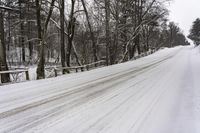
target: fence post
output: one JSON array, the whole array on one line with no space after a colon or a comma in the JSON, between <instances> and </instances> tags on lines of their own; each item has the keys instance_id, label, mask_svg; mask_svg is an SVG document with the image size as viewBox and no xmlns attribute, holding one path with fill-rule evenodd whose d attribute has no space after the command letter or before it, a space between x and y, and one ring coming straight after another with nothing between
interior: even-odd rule
<instances>
[{"instance_id":1,"label":"fence post","mask_svg":"<svg viewBox=\"0 0 200 133\"><path fill-rule=\"evenodd\" d=\"M81 72L85 71L84 70L84 67L81 67Z\"/></svg>"},{"instance_id":2,"label":"fence post","mask_svg":"<svg viewBox=\"0 0 200 133\"><path fill-rule=\"evenodd\" d=\"M29 75L28 69L27 71L25 71L26 76L26 80L30 80Z\"/></svg>"},{"instance_id":3,"label":"fence post","mask_svg":"<svg viewBox=\"0 0 200 133\"><path fill-rule=\"evenodd\" d=\"M89 66L87 64L86 67L87 71L89 71Z\"/></svg>"},{"instance_id":4,"label":"fence post","mask_svg":"<svg viewBox=\"0 0 200 133\"><path fill-rule=\"evenodd\" d=\"M57 71L55 67L54 69L55 77L57 77Z\"/></svg>"}]
</instances>

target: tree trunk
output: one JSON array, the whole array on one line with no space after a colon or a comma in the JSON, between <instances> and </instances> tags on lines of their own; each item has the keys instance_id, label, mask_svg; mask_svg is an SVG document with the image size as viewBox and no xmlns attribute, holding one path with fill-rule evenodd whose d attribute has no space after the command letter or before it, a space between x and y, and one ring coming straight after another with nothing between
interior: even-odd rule
<instances>
[{"instance_id":1,"label":"tree trunk","mask_svg":"<svg viewBox=\"0 0 200 133\"><path fill-rule=\"evenodd\" d=\"M8 70L8 68L6 60L6 50L4 38L4 26L3 13L4 12L0 11L0 71L4 71ZM2 74L1 77L1 82L4 83L9 82L10 80L9 74Z\"/></svg>"},{"instance_id":2,"label":"tree trunk","mask_svg":"<svg viewBox=\"0 0 200 133\"><path fill-rule=\"evenodd\" d=\"M8 35L9 33L9 37L8 40L9 38L7 46L7 50L10 51L11 39L11 23L10 16L10 12L8 12L8 20L9 18L8 23L8 31L9 29L8 33L9 31Z\"/></svg>"},{"instance_id":3,"label":"tree trunk","mask_svg":"<svg viewBox=\"0 0 200 133\"><path fill-rule=\"evenodd\" d=\"M79 59L77 51L75 46L74 43L72 45L74 53L75 59L76 57L76 61L80 67L81 65L82 67L82 64L80 60Z\"/></svg>"},{"instance_id":4,"label":"tree trunk","mask_svg":"<svg viewBox=\"0 0 200 133\"><path fill-rule=\"evenodd\" d=\"M110 0L105 0L105 16L106 30L105 28L106 34L106 64L109 65L109 64L110 56L109 58L110 53L108 52L112 52L110 50L110 22L109 24L110 16Z\"/></svg>"},{"instance_id":5,"label":"tree trunk","mask_svg":"<svg viewBox=\"0 0 200 133\"><path fill-rule=\"evenodd\" d=\"M70 59L72 47L74 35L75 25L76 18L75 20L74 16L74 12L75 0L71 0L71 7L72 5L71 10L69 23L67 29L68 33L67 31L68 35L67 34L68 40L67 51L66 56L67 66L70 67L70 63L71 59Z\"/></svg>"},{"instance_id":6,"label":"tree trunk","mask_svg":"<svg viewBox=\"0 0 200 133\"><path fill-rule=\"evenodd\" d=\"M97 62L98 59L97 54L97 47L96 46L94 34L92 28L89 17L86 6L85 7L85 3L84 0L81 0L84 10L88 24L88 25L90 32L90 38L91 36L93 50L94 62Z\"/></svg>"},{"instance_id":7,"label":"tree trunk","mask_svg":"<svg viewBox=\"0 0 200 133\"><path fill-rule=\"evenodd\" d=\"M72 46L73 42L72 44L73 39L72 38L68 36L68 41L67 52L66 56L67 66L70 67L71 61L70 57L71 59L71 52Z\"/></svg>"},{"instance_id":8,"label":"tree trunk","mask_svg":"<svg viewBox=\"0 0 200 133\"><path fill-rule=\"evenodd\" d=\"M42 42L42 31L41 22L41 18L40 9L41 11L40 7L41 9L40 4L40 0L36 0L35 3L36 1L36 7L37 23L38 33L39 45L40 49L39 50L39 59L40 57L37 69L37 79L41 79L45 77L44 68L44 48Z\"/></svg>"},{"instance_id":9,"label":"tree trunk","mask_svg":"<svg viewBox=\"0 0 200 133\"><path fill-rule=\"evenodd\" d=\"M135 43L137 50L138 54L141 54L140 43L140 35L138 34L135 39Z\"/></svg>"},{"instance_id":10,"label":"tree trunk","mask_svg":"<svg viewBox=\"0 0 200 133\"><path fill-rule=\"evenodd\" d=\"M44 79L45 77L45 73L44 66L45 62L44 51L44 42L42 41L40 41L40 52L39 59L40 57L37 69L37 79Z\"/></svg>"},{"instance_id":11,"label":"tree trunk","mask_svg":"<svg viewBox=\"0 0 200 133\"><path fill-rule=\"evenodd\" d=\"M29 50L29 61L33 60L32 59L33 53L33 45L31 41L28 42L29 46L28 44ZM28 22L28 40L32 39L31 38L31 33L32 29L31 26L31 22ZM28 13L30 11L30 7L28 5Z\"/></svg>"},{"instance_id":12,"label":"tree trunk","mask_svg":"<svg viewBox=\"0 0 200 133\"><path fill-rule=\"evenodd\" d=\"M65 5L64 0L60 0L60 26L61 24L60 28L61 26L60 35L60 41L61 45L60 43L61 47L60 46L61 50L61 63L62 67L65 67L65 63L66 59L65 56L66 58L65 51L65 37L64 28L65 30L64 23L64 11ZM64 68L62 72L64 74L65 73Z\"/></svg>"},{"instance_id":13,"label":"tree trunk","mask_svg":"<svg viewBox=\"0 0 200 133\"><path fill-rule=\"evenodd\" d=\"M29 60L31 61L33 54L33 45L31 41L28 42L29 48ZM28 40L32 39L31 38L30 36L31 36L30 30L31 32L31 26L29 21L28 23L28 32L29 30L28 36Z\"/></svg>"},{"instance_id":14,"label":"tree trunk","mask_svg":"<svg viewBox=\"0 0 200 133\"><path fill-rule=\"evenodd\" d=\"M124 26L123 30L123 34L121 35L123 40L123 53L127 52L126 51L128 39L127 36L127 29L125 25L127 24L127 13L126 15L127 7L127 1L123 1L122 14L123 12L122 17L122 23ZM126 60L127 60L127 58L123 59Z\"/></svg>"},{"instance_id":15,"label":"tree trunk","mask_svg":"<svg viewBox=\"0 0 200 133\"><path fill-rule=\"evenodd\" d=\"M45 59L44 46L48 26L49 22L50 19L53 11L54 5L55 0L52 0L51 3L49 11L46 19L45 22L43 30L42 30L41 26L40 15L40 5L39 0L36 0L37 15L37 19L38 33L38 37L40 40L40 50L39 61L37 69L37 79L41 79L45 78L45 72L44 67L45 63Z\"/></svg>"},{"instance_id":16,"label":"tree trunk","mask_svg":"<svg viewBox=\"0 0 200 133\"><path fill-rule=\"evenodd\" d=\"M134 27L138 27L142 22L142 18L143 6L143 0L137 0L135 4L136 4L135 10L136 14L135 13L136 17L136 21L135 19L136 26ZM140 53L141 55L140 42L140 34L137 34L136 38L135 36L135 44L139 55Z\"/></svg>"},{"instance_id":17,"label":"tree trunk","mask_svg":"<svg viewBox=\"0 0 200 133\"><path fill-rule=\"evenodd\" d=\"M115 19L116 23L115 21L115 27L114 40L113 45L114 43L113 50L113 56L112 54L113 61L110 61L114 64L116 61L118 52L119 38L119 33L118 29L119 23L119 9L118 11L119 7L119 0L116 0L115 5L116 3L115 15L116 21Z\"/></svg>"},{"instance_id":18,"label":"tree trunk","mask_svg":"<svg viewBox=\"0 0 200 133\"><path fill-rule=\"evenodd\" d=\"M22 6L21 8L22 4L21 6L22 2L23 1L19 0L20 15L20 28L21 32L20 41L22 49L22 62L24 63L26 61L25 58L25 46L24 41L25 43L24 38L24 29L25 31L24 26L24 20L22 19L24 19L23 15Z\"/></svg>"}]
</instances>

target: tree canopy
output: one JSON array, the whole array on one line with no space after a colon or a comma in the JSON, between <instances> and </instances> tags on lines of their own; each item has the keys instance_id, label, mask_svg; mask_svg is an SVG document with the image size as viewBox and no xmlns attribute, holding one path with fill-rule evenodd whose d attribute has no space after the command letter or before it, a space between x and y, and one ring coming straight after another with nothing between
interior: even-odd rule
<instances>
[{"instance_id":1,"label":"tree canopy","mask_svg":"<svg viewBox=\"0 0 200 133\"><path fill-rule=\"evenodd\" d=\"M193 23L192 27L190 31L190 33L188 37L189 38L194 42L194 44L198 46L199 44L200 46L200 18L197 18Z\"/></svg>"}]
</instances>

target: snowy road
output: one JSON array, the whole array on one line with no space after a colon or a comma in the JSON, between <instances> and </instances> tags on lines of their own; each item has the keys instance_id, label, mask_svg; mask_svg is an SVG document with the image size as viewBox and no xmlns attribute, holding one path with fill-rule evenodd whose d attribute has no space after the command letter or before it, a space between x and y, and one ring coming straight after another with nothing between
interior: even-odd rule
<instances>
[{"instance_id":1,"label":"snowy road","mask_svg":"<svg viewBox=\"0 0 200 133\"><path fill-rule=\"evenodd\" d=\"M147 57L138 60L81 73L77 74L73 74L45 80L35 81L0 87L0 132L5 133L9 132L20 133L24 132L61 133L200 133L200 84L199 80L200 72L200 51L196 48L190 47L178 47L170 49L165 49Z\"/></svg>"}]
</instances>

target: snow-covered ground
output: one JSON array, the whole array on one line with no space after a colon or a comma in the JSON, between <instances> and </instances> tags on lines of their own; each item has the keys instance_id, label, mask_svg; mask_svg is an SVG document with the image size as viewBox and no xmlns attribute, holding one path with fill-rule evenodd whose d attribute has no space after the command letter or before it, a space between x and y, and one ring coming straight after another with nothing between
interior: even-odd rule
<instances>
[{"instance_id":1,"label":"snow-covered ground","mask_svg":"<svg viewBox=\"0 0 200 133\"><path fill-rule=\"evenodd\" d=\"M4 86L0 86L0 132L25 133L33 132L52 133L200 133L200 84L199 80L200 74L200 52L198 48L180 46L175 48L161 50L152 55L133 61L77 74L72 74L44 80L34 81Z\"/></svg>"}]
</instances>

